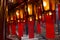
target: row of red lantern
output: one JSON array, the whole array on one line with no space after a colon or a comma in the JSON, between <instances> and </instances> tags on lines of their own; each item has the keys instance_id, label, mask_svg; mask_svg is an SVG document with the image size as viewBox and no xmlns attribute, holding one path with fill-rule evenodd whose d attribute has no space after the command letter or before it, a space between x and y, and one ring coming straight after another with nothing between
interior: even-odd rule
<instances>
[{"instance_id":1,"label":"row of red lantern","mask_svg":"<svg viewBox=\"0 0 60 40\"><path fill-rule=\"evenodd\" d=\"M48 13L43 16L42 20L43 22L44 20L46 24L46 38L55 38L55 34L54 27L54 22L52 17L52 13L50 11L48 15ZM24 27L25 23L20 22L20 19L19 21L17 24L14 22L11 24L12 34L13 35L17 34L16 33L16 25L18 24L18 36L21 37L23 36L24 31ZM30 20L31 21L27 20L28 26L28 32L29 38L34 38L34 20L31 18L29 18ZM40 34L41 32L40 23L38 21L37 26L37 33ZM45 21L45 20L46 20L47 21ZM51 35L52 35L52 36L51 37Z\"/></svg>"}]
</instances>

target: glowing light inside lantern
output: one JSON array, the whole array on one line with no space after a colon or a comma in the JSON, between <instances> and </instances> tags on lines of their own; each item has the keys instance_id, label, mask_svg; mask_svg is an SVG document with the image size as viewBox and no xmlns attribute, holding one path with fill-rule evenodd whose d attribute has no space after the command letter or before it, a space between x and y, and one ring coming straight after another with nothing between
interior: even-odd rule
<instances>
[{"instance_id":1,"label":"glowing light inside lantern","mask_svg":"<svg viewBox=\"0 0 60 40\"><path fill-rule=\"evenodd\" d=\"M43 3L44 8L45 6L46 8L46 4L47 5L45 1Z\"/></svg>"},{"instance_id":2,"label":"glowing light inside lantern","mask_svg":"<svg viewBox=\"0 0 60 40\"><path fill-rule=\"evenodd\" d=\"M39 18L41 19L42 18L40 14Z\"/></svg>"},{"instance_id":3,"label":"glowing light inside lantern","mask_svg":"<svg viewBox=\"0 0 60 40\"><path fill-rule=\"evenodd\" d=\"M23 10L20 10L20 17L23 18Z\"/></svg>"},{"instance_id":4,"label":"glowing light inside lantern","mask_svg":"<svg viewBox=\"0 0 60 40\"><path fill-rule=\"evenodd\" d=\"M36 13L36 20L38 20L38 15Z\"/></svg>"},{"instance_id":5,"label":"glowing light inside lantern","mask_svg":"<svg viewBox=\"0 0 60 40\"><path fill-rule=\"evenodd\" d=\"M52 15L51 11L50 13L49 11L49 15Z\"/></svg>"},{"instance_id":6,"label":"glowing light inside lantern","mask_svg":"<svg viewBox=\"0 0 60 40\"><path fill-rule=\"evenodd\" d=\"M11 20L13 20L13 16L11 16Z\"/></svg>"},{"instance_id":7,"label":"glowing light inside lantern","mask_svg":"<svg viewBox=\"0 0 60 40\"><path fill-rule=\"evenodd\" d=\"M17 21L20 22L20 20Z\"/></svg>"},{"instance_id":8,"label":"glowing light inside lantern","mask_svg":"<svg viewBox=\"0 0 60 40\"><path fill-rule=\"evenodd\" d=\"M17 10L16 13L18 20L19 18L19 10Z\"/></svg>"},{"instance_id":9,"label":"glowing light inside lantern","mask_svg":"<svg viewBox=\"0 0 60 40\"><path fill-rule=\"evenodd\" d=\"M32 4L28 5L28 14L31 15L32 15L32 5L30 5Z\"/></svg>"},{"instance_id":10,"label":"glowing light inside lantern","mask_svg":"<svg viewBox=\"0 0 60 40\"><path fill-rule=\"evenodd\" d=\"M19 15L19 11L16 11L16 15L18 16Z\"/></svg>"},{"instance_id":11,"label":"glowing light inside lantern","mask_svg":"<svg viewBox=\"0 0 60 40\"><path fill-rule=\"evenodd\" d=\"M32 21L32 17L28 18L31 20L29 21Z\"/></svg>"},{"instance_id":12,"label":"glowing light inside lantern","mask_svg":"<svg viewBox=\"0 0 60 40\"><path fill-rule=\"evenodd\" d=\"M49 0L43 0L44 11L45 9L46 11L49 10L49 6L50 8L49 4Z\"/></svg>"}]
</instances>

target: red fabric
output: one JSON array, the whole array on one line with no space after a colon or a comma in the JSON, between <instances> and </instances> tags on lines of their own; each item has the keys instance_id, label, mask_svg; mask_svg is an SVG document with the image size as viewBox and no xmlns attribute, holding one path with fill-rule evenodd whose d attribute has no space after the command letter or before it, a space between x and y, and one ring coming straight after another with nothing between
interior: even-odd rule
<instances>
[{"instance_id":1,"label":"red fabric","mask_svg":"<svg viewBox=\"0 0 60 40\"><path fill-rule=\"evenodd\" d=\"M12 22L11 29L12 35L15 35L16 33L16 25L13 23Z\"/></svg>"},{"instance_id":2,"label":"red fabric","mask_svg":"<svg viewBox=\"0 0 60 40\"><path fill-rule=\"evenodd\" d=\"M30 21L29 23L28 21L28 30L29 38L34 38L34 21Z\"/></svg>"},{"instance_id":3,"label":"red fabric","mask_svg":"<svg viewBox=\"0 0 60 40\"><path fill-rule=\"evenodd\" d=\"M23 36L24 28L24 23L18 22L18 33L19 35L17 36L22 37Z\"/></svg>"},{"instance_id":4,"label":"red fabric","mask_svg":"<svg viewBox=\"0 0 60 40\"><path fill-rule=\"evenodd\" d=\"M54 26L54 23L51 16L49 15L45 15L46 21L46 38L55 38Z\"/></svg>"},{"instance_id":5,"label":"red fabric","mask_svg":"<svg viewBox=\"0 0 60 40\"><path fill-rule=\"evenodd\" d=\"M59 21L60 19L60 4L58 4L58 11Z\"/></svg>"},{"instance_id":6,"label":"red fabric","mask_svg":"<svg viewBox=\"0 0 60 40\"><path fill-rule=\"evenodd\" d=\"M40 34L41 32L40 23L38 21L37 26L37 33Z\"/></svg>"}]
</instances>

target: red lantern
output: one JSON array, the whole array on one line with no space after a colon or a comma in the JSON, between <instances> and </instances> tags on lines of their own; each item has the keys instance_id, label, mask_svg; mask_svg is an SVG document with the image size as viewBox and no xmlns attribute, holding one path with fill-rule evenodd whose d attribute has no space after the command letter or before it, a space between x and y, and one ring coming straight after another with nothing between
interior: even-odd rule
<instances>
[{"instance_id":1,"label":"red lantern","mask_svg":"<svg viewBox=\"0 0 60 40\"><path fill-rule=\"evenodd\" d=\"M28 30L29 38L34 38L34 22L31 17L28 21Z\"/></svg>"},{"instance_id":2,"label":"red lantern","mask_svg":"<svg viewBox=\"0 0 60 40\"><path fill-rule=\"evenodd\" d=\"M55 38L54 26L54 23L51 15L53 14L49 13L48 15L45 15L46 23L46 38Z\"/></svg>"},{"instance_id":3,"label":"red lantern","mask_svg":"<svg viewBox=\"0 0 60 40\"><path fill-rule=\"evenodd\" d=\"M20 22L18 22L18 36L21 38L23 36L24 30L24 23Z\"/></svg>"},{"instance_id":4,"label":"red lantern","mask_svg":"<svg viewBox=\"0 0 60 40\"><path fill-rule=\"evenodd\" d=\"M11 31L12 35L16 35L16 24L12 15L11 16Z\"/></svg>"}]
</instances>

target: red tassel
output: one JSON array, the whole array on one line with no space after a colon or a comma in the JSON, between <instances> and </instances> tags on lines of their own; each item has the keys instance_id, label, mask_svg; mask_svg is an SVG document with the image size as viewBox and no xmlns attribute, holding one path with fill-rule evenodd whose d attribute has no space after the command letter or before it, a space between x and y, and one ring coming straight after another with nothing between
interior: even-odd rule
<instances>
[{"instance_id":1,"label":"red tassel","mask_svg":"<svg viewBox=\"0 0 60 40\"><path fill-rule=\"evenodd\" d=\"M24 24L20 22L18 22L18 36L21 37L23 36L24 28Z\"/></svg>"},{"instance_id":2,"label":"red tassel","mask_svg":"<svg viewBox=\"0 0 60 40\"><path fill-rule=\"evenodd\" d=\"M46 38L55 38L54 26L54 23L51 17L51 15L45 15L46 21Z\"/></svg>"},{"instance_id":3,"label":"red tassel","mask_svg":"<svg viewBox=\"0 0 60 40\"><path fill-rule=\"evenodd\" d=\"M29 38L34 38L34 21L30 21L29 23L28 21L28 30Z\"/></svg>"},{"instance_id":4,"label":"red tassel","mask_svg":"<svg viewBox=\"0 0 60 40\"><path fill-rule=\"evenodd\" d=\"M37 33L40 34L41 32L40 23L38 21L37 26Z\"/></svg>"},{"instance_id":5,"label":"red tassel","mask_svg":"<svg viewBox=\"0 0 60 40\"><path fill-rule=\"evenodd\" d=\"M12 32L11 30L13 36L14 35L16 34L16 25L13 23L12 22L11 28Z\"/></svg>"}]
</instances>

